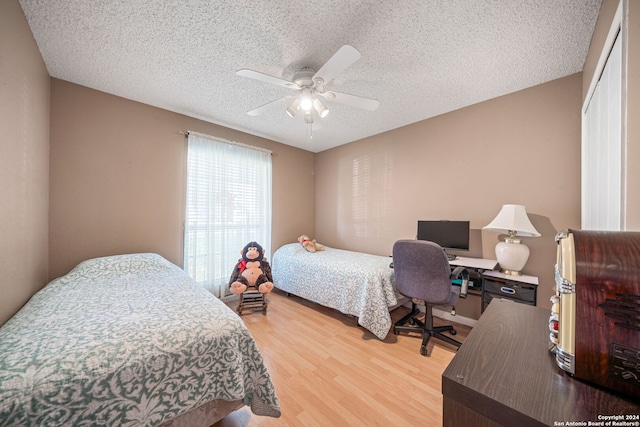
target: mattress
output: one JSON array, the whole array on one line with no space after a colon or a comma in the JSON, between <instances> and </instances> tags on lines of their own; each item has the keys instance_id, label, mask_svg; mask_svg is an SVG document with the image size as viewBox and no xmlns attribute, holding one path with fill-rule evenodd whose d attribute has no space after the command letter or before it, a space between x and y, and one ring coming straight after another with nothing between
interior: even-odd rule
<instances>
[{"instance_id":1,"label":"mattress","mask_svg":"<svg viewBox=\"0 0 640 427\"><path fill-rule=\"evenodd\" d=\"M249 406L256 415L280 417L279 401L259 349L241 319L223 303L190 279L183 270L156 254L132 254L92 259L81 263L68 274L49 283L0 329L0 426L18 425L31 426L69 426L76 425L153 426L165 423L213 401L239 401Z\"/></svg>"},{"instance_id":2,"label":"mattress","mask_svg":"<svg viewBox=\"0 0 640 427\"><path fill-rule=\"evenodd\" d=\"M389 331L392 323L389 309L399 304L393 281L393 270L390 266L392 258L388 257L326 247L324 251L312 253L307 251L298 243L292 243L283 246L274 253L272 263L272 271L275 287L281 290L336 310L348 315L357 316L359 324L370 331L380 339L384 339Z\"/></svg>"}]
</instances>

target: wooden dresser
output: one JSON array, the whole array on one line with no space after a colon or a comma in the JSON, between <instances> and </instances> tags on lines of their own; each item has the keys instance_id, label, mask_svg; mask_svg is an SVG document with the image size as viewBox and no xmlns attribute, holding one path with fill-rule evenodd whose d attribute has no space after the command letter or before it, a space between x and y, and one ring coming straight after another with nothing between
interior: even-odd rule
<instances>
[{"instance_id":1,"label":"wooden dresser","mask_svg":"<svg viewBox=\"0 0 640 427\"><path fill-rule=\"evenodd\" d=\"M605 416L619 416L616 422L625 421L640 425L640 402L635 402L630 398L622 397L573 378L557 367L553 356L548 350L548 323L550 312L542 308L525 305L494 298L442 375L443 407L443 427L471 426L478 427L507 426L551 426L592 425L601 421L607 426Z\"/></svg>"}]
</instances>

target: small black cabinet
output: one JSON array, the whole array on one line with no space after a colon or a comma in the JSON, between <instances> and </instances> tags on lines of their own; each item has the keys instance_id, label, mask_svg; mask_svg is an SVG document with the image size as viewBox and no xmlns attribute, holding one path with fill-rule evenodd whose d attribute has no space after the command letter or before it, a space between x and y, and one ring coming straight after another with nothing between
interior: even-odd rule
<instances>
[{"instance_id":1,"label":"small black cabinet","mask_svg":"<svg viewBox=\"0 0 640 427\"><path fill-rule=\"evenodd\" d=\"M537 296L538 278L534 276L513 276L495 271L487 271L483 273L482 282L483 282L482 293L482 312L486 309L492 299L497 298L512 300L519 303L536 306L537 302Z\"/></svg>"}]
</instances>

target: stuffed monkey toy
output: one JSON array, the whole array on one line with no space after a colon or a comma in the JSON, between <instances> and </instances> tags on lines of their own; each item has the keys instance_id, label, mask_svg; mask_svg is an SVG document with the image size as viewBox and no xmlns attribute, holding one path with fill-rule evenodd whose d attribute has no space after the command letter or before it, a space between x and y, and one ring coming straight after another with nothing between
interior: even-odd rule
<instances>
[{"instance_id":1,"label":"stuffed monkey toy","mask_svg":"<svg viewBox=\"0 0 640 427\"><path fill-rule=\"evenodd\" d=\"M261 293L265 294L270 292L274 288L270 265L264 256L265 250L256 242L252 241L245 246L241 251L242 258L238 262L229 281L230 288L233 294L237 295L246 291L249 287L253 287Z\"/></svg>"}]
</instances>

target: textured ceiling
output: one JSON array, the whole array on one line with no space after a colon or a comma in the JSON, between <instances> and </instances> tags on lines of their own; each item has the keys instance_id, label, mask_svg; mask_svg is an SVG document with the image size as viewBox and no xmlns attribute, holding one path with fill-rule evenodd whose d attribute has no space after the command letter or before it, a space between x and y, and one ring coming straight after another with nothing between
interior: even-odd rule
<instances>
[{"instance_id":1,"label":"textured ceiling","mask_svg":"<svg viewBox=\"0 0 640 427\"><path fill-rule=\"evenodd\" d=\"M308 150L318 152L581 71L600 6L600 0L340 0L307 1L275 0L254 1L246 0L19 0L51 76ZM318 69L345 43L358 49L363 57L329 83L328 89L378 99L381 107L372 112L326 101L330 114L314 124L313 139L309 139L302 115L291 119L284 111L288 103L277 104L257 118L246 114L249 110L292 93L286 88L236 76L237 69L246 68L289 80L302 66Z\"/></svg>"}]
</instances>

